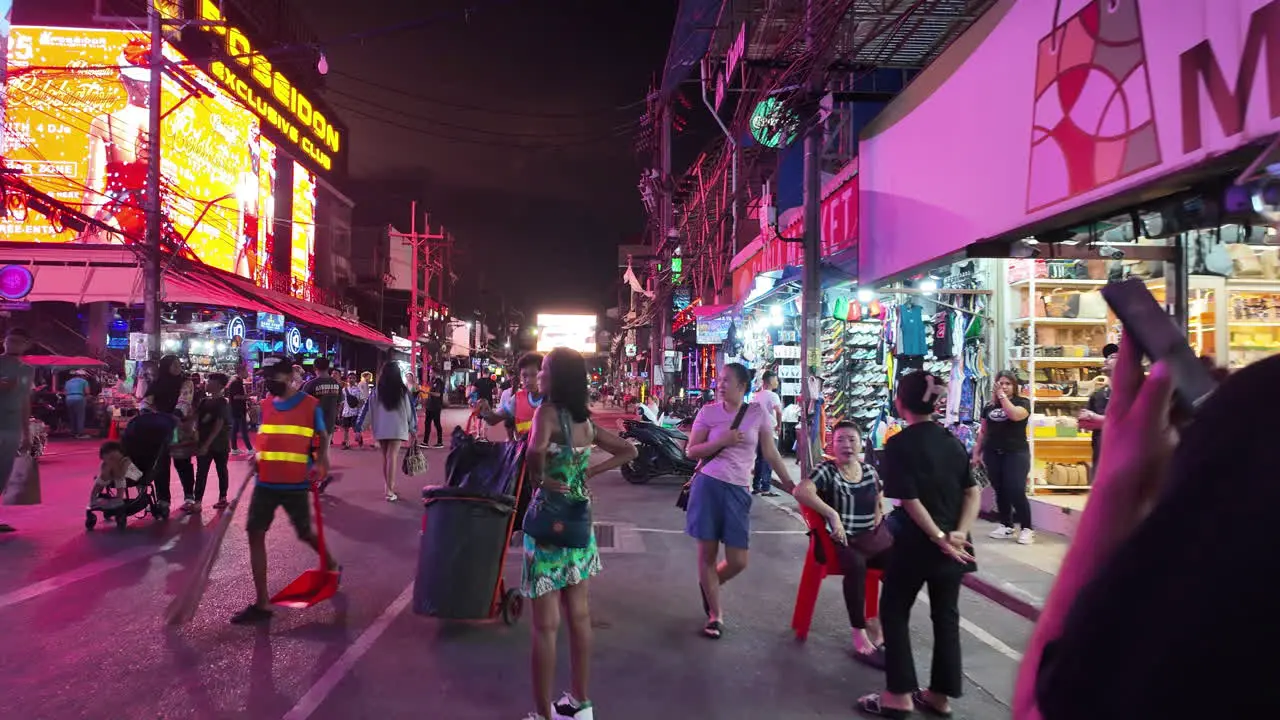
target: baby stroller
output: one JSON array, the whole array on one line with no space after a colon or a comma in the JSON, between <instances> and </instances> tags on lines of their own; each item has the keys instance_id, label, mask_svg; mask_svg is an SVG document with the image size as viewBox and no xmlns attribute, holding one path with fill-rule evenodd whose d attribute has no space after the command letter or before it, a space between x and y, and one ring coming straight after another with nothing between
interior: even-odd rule
<instances>
[{"instance_id":1,"label":"baby stroller","mask_svg":"<svg viewBox=\"0 0 1280 720\"><path fill-rule=\"evenodd\" d=\"M121 496L116 496L110 488L100 493L99 498L120 501L86 510L85 527L90 531L97 525L97 514L102 514L104 522L114 520L117 528L124 529L130 517L150 514L158 520L165 520L168 516L168 509L160 506L153 487L158 474L166 470L169 457L167 450L173 430L173 419L169 416L156 413L142 413L129 422L121 439L125 454L143 474L140 479L128 481Z\"/></svg>"}]
</instances>

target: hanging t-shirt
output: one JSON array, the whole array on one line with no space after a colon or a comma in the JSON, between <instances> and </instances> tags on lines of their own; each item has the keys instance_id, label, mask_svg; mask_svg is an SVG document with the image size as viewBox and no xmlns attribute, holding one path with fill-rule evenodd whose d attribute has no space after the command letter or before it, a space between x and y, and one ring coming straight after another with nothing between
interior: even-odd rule
<instances>
[{"instance_id":1,"label":"hanging t-shirt","mask_svg":"<svg viewBox=\"0 0 1280 720\"><path fill-rule=\"evenodd\" d=\"M934 357L940 360L948 360L953 357L952 334L954 316L949 310L940 309L934 315L932 323L932 331L933 341L932 350Z\"/></svg>"},{"instance_id":2,"label":"hanging t-shirt","mask_svg":"<svg viewBox=\"0 0 1280 720\"><path fill-rule=\"evenodd\" d=\"M921 306L910 304L900 308L900 332L901 336L900 349L902 355L911 356L924 356L927 352L927 336Z\"/></svg>"}]
</instances>

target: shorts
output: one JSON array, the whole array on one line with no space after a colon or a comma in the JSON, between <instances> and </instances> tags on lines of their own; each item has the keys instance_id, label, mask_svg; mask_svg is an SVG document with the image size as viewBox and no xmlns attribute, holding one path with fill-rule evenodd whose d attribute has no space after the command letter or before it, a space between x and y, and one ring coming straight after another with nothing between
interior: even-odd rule
<instances>
[{"instance_id":1,"label":"shorts","mask_svg":"<svg viewBox=\"0 0 1280 720\"><path fill-rule=\"evenodd\" d=\"M355 429L357 426L357 422L358 416L343 416L338 419L338 429Z\"/></svg>"},{"instance_id":2,"label":"shorts","mask_svg":"<svg viewBox=\"0 0 1280 720\"><path fill-rule=\"evenodd\" d=\"M693 478L688 503L686 523L686 533L697 540L722 542L728 547L744 549L749 548L751 496L749 488L731 484L698 472Z\"/></svg>"},{"instance_id":3,"label":"shorts","mask_svg":"<svg viewBox=\"0 0 1280 720\"><path fill-rule=\"evenodd\" d=\"M298 537L303 540L310 540L312 536L310 520L310 504L309 491L304 489L279 489L258 485L254 487L249 506L246 528L249 533L265 532L271 527L277 507L283 507Z\"/></svg>"}]
</instances>

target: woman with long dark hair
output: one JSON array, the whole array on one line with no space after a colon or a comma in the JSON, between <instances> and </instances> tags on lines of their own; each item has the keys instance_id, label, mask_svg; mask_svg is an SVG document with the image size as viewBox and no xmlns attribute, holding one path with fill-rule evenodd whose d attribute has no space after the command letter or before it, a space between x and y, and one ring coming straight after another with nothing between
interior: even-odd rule
<instances>
[{"instance_id":1,"label":"woman with long dark hair","mask_svg":"<svg viewBox=\"0 0 1280 720\"><path fill-rule=\"evenodd\" d=\"M549 720L554 717L593 720L593 709L587 687L592 636L587 590L588 579L602 569L594 534L585 548L563 547L538 541L525 533L523 591L533 605L533 632L532 655L533 693L536 710L525 720ZM535 413L527 451L528 478L538 486L531 508L553 495L561 495L571 501L589 501L588 479L618 468L637 457L636 447L590 419L586 361L575 351L561 348L552 351L544 358L538 382L546 397ZM557 703L550 702L556 663L556 642L562 609L569 626L572 673L571 689ZM611 455L610 460L589 466L592 447L598 447Z\"/></svg>"},{"instance_id":2,"label":"woman with long dark hair","mask_svg":"<svg viewBox=\"0 0 1280 720\"><path fill-rule=\"evenodd\" d=\"M973 450L972 463L984 465L996 496L1000 525L989 536L994 539L1016 539L1019 544L1029 545L1034 541L1030 504L1027 495L1027 483L1031 465L1031 460L1027 429L1031 406L1030 401L1020 395L1020 381L1013 372L1004 371L997 374L993 390L993 401L983 408L980 430Z\"/></svg>"},{"instance_id":3,"label":"woman with long dark hair","mask_svg":"<svg viewBox=\"0 0 1280 720\"><path fill-rule=\"evenodd\" d=\"M392 361L384 364L380 371L372 399L368 404L372 431L382 453L382 461L386 498L389 503L399 500L395 490L396 463L401 445L412 437L412 413L408 387L404 381L402 372L398 364Z\"/></svg>"},{"instance_id":4,"label":"woman with long dark hair","mask_svg":"<svg viewBox=\"0 0 1280 720\"><path fill-rule=\"evenodd\" d=\"M959 440L933 419L938 399L946 395L945 383L930 373L916 371L899 378L895 395L896 409L908 426L885 443L881 468L885 495L901 502L889 519L895 536L883 580L880 615L885 644L886 692L863 695L856 705L866 715L906 719L916 707L931 716L951 716L950 698L961 697L963 686L958 602L963 575L976 569L968 535L979 509L980 493L972 477L968 455ZM927 586L934 638L930 682L926 690L918 684L911 645L910 614L919 592Z\"/></svg>"}]
</instances>

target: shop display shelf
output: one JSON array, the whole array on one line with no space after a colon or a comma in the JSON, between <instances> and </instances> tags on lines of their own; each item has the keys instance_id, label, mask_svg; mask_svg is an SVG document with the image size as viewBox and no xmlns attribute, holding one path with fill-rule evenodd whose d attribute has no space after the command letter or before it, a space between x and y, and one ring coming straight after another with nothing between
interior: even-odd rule
<instances>
[{"instance_id":1,"label":"shop display shelf","mask_svg":"<svg viewBox=\"0 0 1280 720\"><path fill-rule=\"evenodd\" d=\"M1102 358L1096 357L1037 357L1033 359L1037 364L1046 365L1101 365L1106 361ZM1025 363L1031 362L1033 358L1021 357L1017 357L1010 359L1014 362Z\"/></svg>"},{"instance_id":2,"label":"shop display shelf","mask_svg":"<svg viewBox=\"0 0 1280 720\"><path fill-rule=\"evenodd\" d=\"M1033 442L1037 444L1043 443L1048 444L1055 444L1059 443L1072 444L1091 443L1091 435L1087 434L1082 434L1072 437L1032 437Z\"/></svg>"},{"instance_id":3,"label":"shop display shelf","mask_svg":"<svg viewBox=\"0 0 1280 720\"><path fill-rule=\"evenodd\" d=\"M1101 287L1107 284L1107 280L1097 279L1035 279L1035 288L1056 289L1085 288ZM1011 287L1018 288L1029 288L1032 280L1020 280L1010 283Z\"/></svg>"},{"instance_id":4,"label":"shop display shelf","mask_svg":"<svg viewBox=\"0 0 1280 720\"><path fill-rule=\"evenodd\" d=\"M1034 491L1078 492L1088 492L1091 488L1091 484L1081 485L1058 485L1037 484L1033 485Z\"/></svg>"},{"instance_id":5,"label":"shop display shelf","mask_svg":"<svg viewBox=\"0 0 1280 720\"><path fill-rule=\"evenodd\" d=\"M1034 396L1033 399L1036 403L1062 404L1081 403L1086 403L1089 398L1072 396L1050 397Z\"/></svg>"},{"instance_id":6,"label":"shop display shelf","mask_svg":"<svg viewBox=\"0 0 1280 720\"><path fill-rule=\"evenodd\" d=\"M1103 326L1111 324L1109 319L1081 318L1022 317L1010 321L1010 325L1030 325L1034 319L1035 324L1040 325L1074 325Z\"/></svg>"}]
</instances>

